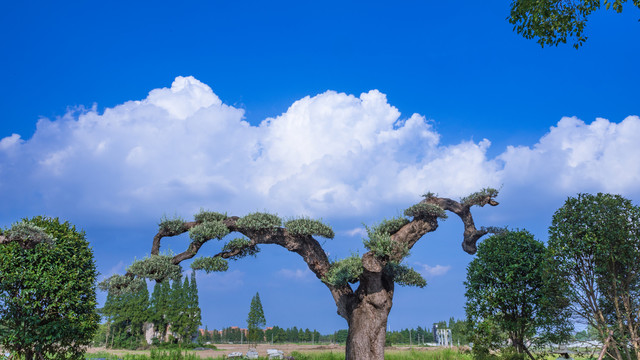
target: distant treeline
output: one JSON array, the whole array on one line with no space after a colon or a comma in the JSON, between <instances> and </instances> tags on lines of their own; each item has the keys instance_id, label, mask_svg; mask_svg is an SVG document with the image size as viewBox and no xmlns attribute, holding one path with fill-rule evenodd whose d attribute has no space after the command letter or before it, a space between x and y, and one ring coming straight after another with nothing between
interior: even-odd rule
<instances>
[{"instance_id":1,"label":"distant treeline","mask_svg":"<svg viewBox=\"0 0 640 360\"><path fill-rule=\"evenodd\" d=\"M269 343L335 343L342 344L346 343L348 332L346 329L339 330L331 334L322 334L316 330L304 329L295 327L287 328L283 328L276 326L266 329L263 341ZM405 329L387 332L386 341L388 345L395 344L411 344L434 343L435 339L433 331L433 327L428 329L419 327L412 329ZM220 330L209 330L205 328L204 334L201 335L197 342L205 343L207 342L214 343L235 343L246 342L246 330L235 327L228 327ZM465 321L450 318L449 322L443 321L434 324L441 328L448 328L452 330L453 344L465 344L468 342L464 332Z\"/></svg>"}]
</instances>

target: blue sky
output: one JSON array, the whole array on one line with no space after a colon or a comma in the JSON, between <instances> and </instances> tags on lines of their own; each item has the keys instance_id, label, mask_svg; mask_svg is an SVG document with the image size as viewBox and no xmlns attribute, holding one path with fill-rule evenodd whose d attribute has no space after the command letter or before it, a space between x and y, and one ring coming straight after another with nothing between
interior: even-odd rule
<instances>
[{"instance_id":1,"label":"blue sky","mask_svg":"<svg viewBox=\"0 0 640 360\"><path fill-rule=\"evenodd\" d=\"M576 192L613 192L640 201L640 69L640 11L627 6L623 14L601 11L588 20L588 42L578 51L567 45L547 49L514 33L507 21L509 2L337 2L162 1L108 2L67 1L54 3L33 1L5 3L0 14L0 67L5 85L0 88L0 225L7 226L22 217L43 214L67 219L86 231L103 277L124 270L133 259L146 255L162 214L189 217L202 207L237 215L267 209L285 217L302 214L322 218L336 229L337 237L324 243L333 258L361 250L362 227L401 213L427 191L457 198L485 186L502 187L498 208L476 210L476 224L527 228L543 241L554 210ZM252 295L259 290L269 325L309 327L325 332L347 327L337 314L330 294L297 256L280 248L264 247L258 258L235 261L226 274L198 275L204 322L210 329L244 324ZM428 278L426 289L398 288L389 322L392 329L430 325L433 321L463 316L465 266L473 258L460 250L462 224L452 216L414 248L408 262ZM187 239L166 239L162 249L183 250ZM210 243L202 251L215 253L220 245Z\"/></svg>"}]
</instances>

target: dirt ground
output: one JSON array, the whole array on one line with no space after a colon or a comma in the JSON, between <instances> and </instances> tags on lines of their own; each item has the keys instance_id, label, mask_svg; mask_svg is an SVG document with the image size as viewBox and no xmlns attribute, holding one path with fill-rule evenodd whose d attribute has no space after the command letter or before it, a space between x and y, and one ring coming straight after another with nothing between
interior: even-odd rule
<instances>
[{"instance_id":1,"label":"dirt ground","mask_svg":"<svg viewBox=\"0 0 640 360\"><path fill-rule=\"evenodd\" d=\"M267 357L267 349L273 349L282 350L285 355L290 355L292 351L303 352L327 352L344 353L346 347L338 345L309 345L287 344L258 344L256 349L260 356ZM228 354L232 352L239 352L246 353L249 348L254 347L246 344L215 344L218 350L207 350L193 351L202 358L213 357L213 358ZM138 350L123 350L105 349L103 346L98 348L89 348L87 353L96 353L105 351L116 355L133 354L148 354L150 351Z\"/></svg>"},{"instance_id":2,"label":"dirt ground","mask_svg":"<svg viewBox=\"0 0 640 360\"><path fill-rule=\"evenodd\" d=\"M339 345L315 345L283 344L259 344L256 349L260 356L267 356L267 349L273 349L282 350L285 355L289 355L294 351L303 353L308 352L323 352L344 353L346 347ZM246 344L242 345L238 344L215 344L218 350L208 350L196 351L194 352L202 358L213 357L220 357L236 351L246 353L250 346ZM139 350L116 350L101 348L90 348L86 353L95 353L103 351L118 355L131 354L148 354L149 351ZM407 346L405 347L390 347L385 349L386 352L405 351L411 349ZM422 350L427 351L441 349L436 347L413 347L414 350Z\"/></svg>"}]
</instances>

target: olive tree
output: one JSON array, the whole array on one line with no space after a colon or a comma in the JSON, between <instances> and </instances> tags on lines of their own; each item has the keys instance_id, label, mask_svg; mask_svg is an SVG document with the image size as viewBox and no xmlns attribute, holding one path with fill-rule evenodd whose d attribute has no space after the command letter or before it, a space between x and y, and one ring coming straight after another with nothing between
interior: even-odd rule
<instances>
[{"instance_id":1,"label":"olive tree","mask_svg":"<svg viewBox=\"0 0 640 360\"><path fill-rule=\"evenodd\" d=\"M424 287L426 282L419 273L403 263L410 250L424 235L437 229L438 219L447 218L446 210L460 217L464 225L462 249L470 254L476 253L476 242L490 230L476 227L470 210L472 206L498 205L495 199L499 192L494 189L485 189L458 201L439 197L431 193L425 194L423 200L404 211L404 216L394 218L367 229L368 237L363 243L367 251L361 257L353 256L332 263L316 237L334 238L334 231L321 221L304 218L295 218L284 221L276 215L265 213L252 213L243 217L231 216L216 212L202 211L194 216L194 221L185 221L181 219L164 219L159 225L159 231L154 237L150 257L133 263L124 275L114 275L102 283L100 287L128 291L133 287L140 286L136 279L143 277L158 280L180 276L180 262L195 257L203 245L212 239L225 240L230 233L238 233L244 236L226 242L218 254L194 259L191 266L194 270L215 271L224 271L228 269L228 260L256 254L259 250L258 245L275 244L300 255L314 275L327 286L336 305L338 314L346 320L349 328L346 349L346 359L383 359L387 319L392 303L395 284ZM159 254L162 238L188 233L192 241L184 252L171 256Z\"/></svg>"},{"instance_id":2,"label":"olive tree","mask_svg":"<svg viewBox=\"0 0 640 360\"><path fill-rule=\"evenodd\" d=\"M581 194L567 199L564 205L555 212L549 232L549 246L554 263L559 270L565 282L571 285L569 293L572 311L576 317L597 330L599 340L604 342L610 338L608 352L618 360L640 359L640 207L633 205L629 200L617 195L601 194Z\"/></svg>"},{"instance_id":3,"label":"olive tree","mask_svg":"<svg viewBox=\"0 0 640 360\"><path fill-rule=\"evenodd\" d=\"M93 254L83 232L78 231L67 222L62 223L56 218L34 217L15 224L0 234L0 343L3 348L26 359L83 359L84 347L90 343L97 329L99 317L96 311L96 300L95 285L97 274Z\"/></svg>"}]
</instances>

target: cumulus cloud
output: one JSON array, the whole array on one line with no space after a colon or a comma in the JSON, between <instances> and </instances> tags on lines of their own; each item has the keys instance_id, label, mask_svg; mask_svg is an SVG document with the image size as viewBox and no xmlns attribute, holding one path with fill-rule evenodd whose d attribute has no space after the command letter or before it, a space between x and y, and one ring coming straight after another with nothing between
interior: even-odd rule
<instances>
[{"instance_id":1,"label":"cumulus cloud","mask_svg":"<svg viewBox=\"0 0 640 360\"><path fill-rule=\"evenodd\" d=\"M574 117L564 117L533 147L519 146L511 146L498 158L505 163L500 176L513 183L528 185L537 183L555 191L580 190L587 191L597 189L601 191L619 193L637 192L640 187L640 162L638 158L640 154L640 117L630 116L616 124L600 117L589 125Z\"/></svg>"},{"instance_id":2,"label":"cumulus cloud","mask_svg":"<svg viewBox=\"0 0 640 360\"><path fill-rule=\"evenodd\" d=\"M418 200L420 194L431 190L443 196L460 197L486 186L525 187L546 191L583 190L587 191L638 192L640 185L640 141L640 119L633 115L616 124L600 118L589 125L576 118L564 118L533 146L512 146L494 159L487 158L490 140L468 141L447 145L440 144L440 136L425 117L418 114L405 117L376 89L357 96L330 91L298 100L284 113L254 126L244 120L244 110L224 104L209 86L192 77L177 77L170 88L152 90L146 99L127 102L99 113L96 109L76 109L59 118L38 120L36 133L29 139L15 133L0 140L0 194L11 207L1 211L6 216L18 208L38 213L54 210L61 215L84 216L102 221L159 217L162 213L190 214L201 207L238 214L265 209L285 215L302 214L319 217L372 215L384 208L401 208Z\"/></svg>"}]
</instances>

